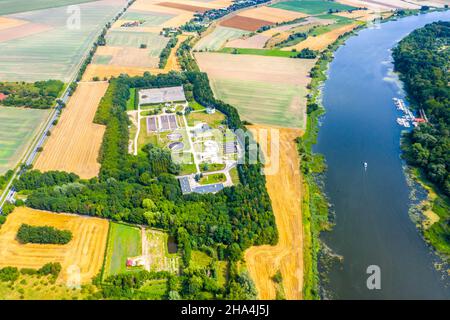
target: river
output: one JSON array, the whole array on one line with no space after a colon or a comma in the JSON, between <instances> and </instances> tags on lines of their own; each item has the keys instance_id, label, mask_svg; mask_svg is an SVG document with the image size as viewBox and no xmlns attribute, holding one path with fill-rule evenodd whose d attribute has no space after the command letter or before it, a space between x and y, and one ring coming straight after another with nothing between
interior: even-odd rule
<instances>
[{"instance_id":1,"label":"river","mask_svg":"<svg viewBox=\"0 0 450 320\"><path fill-rule=\"evenodd\" d=\"M334 263L328 273L328 281L324 286L331 299L425 299L450 298L450 281L434 268L436 257L427 246L408 214L411 203L410 192L403 169L404 164L400 157L400 141L401 129L395 121L399 114L394 105L392 97L405 98L397 78L393 75L390 48L412 31L434 21L450 19L450 11L407 17L362 30L357 35L350 38L335 53L335 57L329 68L329 76L323 87L323 104L327 112L322 120L315 151L324 155L328 168L325 177L325 191L335 213L335 228L321 235L323 240L336 254L344 256L342 263ZM375 265L380 267L381 289L368 290L366 281L370 275L366 272L369 265ZM363 165L364 161L369 164L366 171Z\"/></svg>"}]
</instances>

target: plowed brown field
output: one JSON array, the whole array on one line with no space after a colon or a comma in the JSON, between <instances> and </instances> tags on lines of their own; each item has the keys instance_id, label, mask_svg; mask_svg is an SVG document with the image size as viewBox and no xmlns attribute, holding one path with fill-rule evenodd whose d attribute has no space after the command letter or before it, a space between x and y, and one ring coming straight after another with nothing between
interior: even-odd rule
<instances>
[{"instance_id":1,"label":"plowed brown field","mask_svg":"<svg viewBox=\"0 0 450 320\"><path fill-rule=\"evenodd\" d=\"M249 248L245 253L245 257L247 268L258 290L258 299L274 299L276 295L276 287L272 278L280 269L283 280L283 286L286 299L295 300L302 299L303 277L303 231L301 205L302 190L301 177L299 170L299 159L294 139L302 134L301 130L293 129L279 128L279 156L279 171L275 174L267 174L272 164L267 164L265 169L266 175L266 186L271 199L280 240L276 246L263 245ZM253 131L269 127L256 125L248 127Z\"/></svg>"},{"instance_id":2,"label":"plowed brown field","mask_svg":"<svg viewBox=\"0 0 450 320\"><path fill-rule=\"evenodd\" d=\"M63 283L75 279L73 278L79 268L81 283L89 282L101 270L106 244L109 222L103 219L64 214L59 214L22 207L18 207L8 217L5 224L0 228L0 267L11 266L22 268L41 268L45 263L56 262L61 263L62 269L57 282ZM19 227L24 223L29 225L40 226L48 225L60 229L72 231L73 236L72 240L67 245L40 244L21 244L15 239Z\"/></svg>"},{"instance_id":3,"label":"plowed brown field","mask_svg":"<svg viewBox=\"0 0 450 320\"><path fill-rule=\"evenodd\" d=\"M244 17L237 15L232 17L221 22L220 25L233 28L250 31L255 31L264 26L274 24L270 21L269 21L257 19L252 18Z\"/></svg>"},{"instance_id":4,"label":"plowed brown field","mask_svg":"<svg viewBox=\"0 0 450 320\"><path fill-rule=\"evenodd\" d=\"M59 121L44 147L36 162L34 167L42 171L58 170L77 173L81 178L91 178L98 175L100 165L97 160L105 129L102 125L94 124L93 121L99 102L105 93L108 86L108 82L80 82L77 89L72 97L71 97L67 106L63 111Z\"/></svg>"}]
</instances>

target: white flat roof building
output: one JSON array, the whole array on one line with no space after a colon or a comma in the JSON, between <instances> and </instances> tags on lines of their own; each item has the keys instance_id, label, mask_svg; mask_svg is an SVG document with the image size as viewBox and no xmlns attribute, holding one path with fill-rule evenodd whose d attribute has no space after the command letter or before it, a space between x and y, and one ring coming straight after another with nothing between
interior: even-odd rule
<instances>
[{"instance_id":1,"label":"white flat roof building","mask_svg":"<svg viewBox=\"0 0 450 320\"><path fill-rule=\"evenodd\" d=\"M183 86L179 86L175 87L156 88L148 89L143 89L139 91L139 105L154 104L166 103L177 102L182 102L186 101L186 98L184 92Z\"/></svg>"}]
</instances>

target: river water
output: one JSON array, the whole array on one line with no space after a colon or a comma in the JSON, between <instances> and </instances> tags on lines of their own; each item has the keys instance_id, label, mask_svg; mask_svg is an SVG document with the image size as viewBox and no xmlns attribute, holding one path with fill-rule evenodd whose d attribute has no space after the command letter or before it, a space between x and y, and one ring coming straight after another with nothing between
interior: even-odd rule
<instances>
[{"instance_id":1,"label":"river water","mask_svg":"<svg viewBox=\"0 0 450 320\"><path fill-rule=\"evenodd\" d=\"M323 87L323 102L326 112L319 131L318 142L313 150L325 156L328 167L325 178L325 191L335 212L335 226L333 230L322 235L324 241L336 254L344 256L342 263L334 263L328 273L328 282L324 286L330 298L345 299L395 299L422 298L426 299L443 298L450 299L450 281L434 268L435 256L427 246L407 213L411 204L410 192L403 169L404 164L400 158L400 141L401 129L395 121L399 114L393 103L392 97L404 98L397 77L393 75L390 50L400 40L412 31L434 21L450 19L450 11L408 17L381 24L376 28L365 29L347 40L345 45L338 49L329 69L329 76ZM380 267L381 290L369 290L365 282L369 276L366 269L372 264ZM366 171L363 165L364 161L369 164Z\"/></svg>"}]
</instances>

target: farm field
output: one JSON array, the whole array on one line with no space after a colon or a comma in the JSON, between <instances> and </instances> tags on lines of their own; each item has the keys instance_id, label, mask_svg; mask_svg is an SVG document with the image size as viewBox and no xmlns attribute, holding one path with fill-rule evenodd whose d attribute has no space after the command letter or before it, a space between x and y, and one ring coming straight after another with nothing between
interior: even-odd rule
<instances>
[{"instance_id":1,"label":"farm field","mask_svg":"<svg viewBox=\"0 0 450 320\"><path fill-rule=\"evenodd\" d=\"M141 230L137 227L132 227L121 223L111 222L106 258L104 269L104 279L111 275L127 272L132 269L127 269L126 264L127 258L141 255L142 248L141 247Z\"/></svg>"},{"instance_id":2,"label":"farm field","mask_svg":"<svg viewBox=\"0 0 450 320\"><path fill-rule=\"evenodd\" d=\"M261 34L257 34L250 37L243 38L237 39L230 41L226 44L226 47L235 48L241 48L258 49L262 49L265 47L266 43L270 38L270 37Z\"/></svg>"},{"instance_id":3,"label":"farm field","mask_svg":"<svg viewBox=\"0 0 450 320\"><path fill-rule=\"evenodd\" d=\"M269 21L273 23L279 23L289 21L306 17L307 15L303 13L281 9L275 7L259 6L261 7L252 8L248 10L245 10L239 13L238 16L251 18Z\"/></svg>"},{"instance_id":4,"label":"farm field","mask_svg":"<svg viewBox=\"0 0 450 320\"><path fill-rule=\"evenodd\" d=\"M42 171L57 170L71 172L78 174L82 178L91 178L98 175L100 165L97 160L105 129L105 126L92 123L99 103L105 93L108 86L108 82L80 82L77 89L74 94L70 99L49 139L43 147L43 150L38 157L36 162L34 168Z\"/></svg>"},{"instance_id":5,"label":"farm field","mask_svg":"<svg viewBox=\"0 0 450 320\"><path fill-rule=\"evenodd\" d=\"M295 139L302 134L301 130L280 128L279 133L279 167L275 174L271 173L275 169L272 163L266 163L265 168L267 190L271 199L279 235L278 245L272 246L266 245L252 247L246 250L245 255L246 266L257 288L260 299L276 299L276 286L272 278L279 270L282 275L285 299L297 300L302 298L303 280L303 235L301 204L302 194L302 178L299 169L299 161ZM270 126L249 126L258 142L256 131L262 129L270 130ZM268 150L269 155L273 150ZM266 158L271 158L266 153ZM271 137L270 132L266 136Z\"/></svg>"},{"instance_id":6,"label":"farm field","mask_svg":"<svg viewBox=\"0 0 450 320\"><path fill-rule=\"evenodd\" d=\"M303 48L308 48L312 50L316 50L321 51L327 48L331 44L335 42L340 36L355 29L358 25L358 23L351 23L353 24L348 24L333 28L328 32L321 33L316 36L311 36L295 45L287 47L282 48L281 50L287 51L291 52L293 48L300 52ZM329 29L329 27L323 27Z\"/></svg>"},{"instance_id":7,"label":"farm field","mask_svg":"<svg viewBox=\"0 0 450 320\"><path fill-rule=\"evenodd\" d=\"M219 52L223 53L234 54L234 53L246 55L255 55L271 57L283 57L287 58L296 56L298 53L290 51L282 51L278 49L269 49L247 48L230 48L226 47L219 51Z\"/></svg>"},{"instance_id":8,"label":"farm field","mask_svg":"<svg viewBox=\"0 0 450 320\"><path fill-rule=\"evenodd\" d=\"M270 25L273 24L271 21L265 20L246 17L235 15L220 22L221 26L240 29L248 31L255 31L264 26Z\"/></svg>"},{"instance_id":9,"label":"farm field","mask_svg":"<svg viewBox=\"0 0 450 320\"><path fill-rule=\"evenodd\" d=\"M77 281L76 274L78 268L81 283L87 283L101 270L105 250L108 227L108 221L103 219L65 214L61 213L57 214L24 207L18 207L8 217L5 223L0 230L0 267L12 266L20 268L41 268L45 263L56 262L61 263L62 269L58 279L58 283ZM15 238L18 229L24 223L36 226L48 225L60 229L72 231L73 238L67 245L41 244L20 244Z\"/></svg>"},{"instance_id":10,"label":"farm field","mask_svg":"<svg viewBox=\"0 0 450 320\"><path fill-rule=\"evenodd\" d=\"M31 143L33 138L37 133L46 118L49 114L49 110L42 110L25 108L9 107L0 106L0 175L4 174L7 170L14 168Z\"/></svg>"},{"instance_id":11,"label":"farm field","mask_svg":"<svg viewBox=\"0 0 450 320\"><path fill-rule=\"evenodd\" d=\"M143 49L144 52L148 50L148 54L152 57L158 57L162 50L166 45L169 39L160 35L155 33L142 32L124 31L118 31L114 30L109 32L106 37L106 42L108 46L117 47L126 47L139 48L140 44L145 44L148 49Z\"/></svg>"},{"instance_id":12,"label":"farm field","mask_svg":"<svg viewBox=\"0 0 450 320\"><path fill-rule=\"evenodd\" d=\"M372 10L382 10L403 9L419 9L422 4L418 1L414 1L392 0L369 0L365 1L361 0L338 0L338 2L343 4L348 5L359 7L366 7ZM411 3L415 2L419 4Z\"/></svg>"},{"instance_id":13,"label":"farm field","mask_svg":"<svg viewBox=\"0 0 450 320\"><path fill-rule=\"evenodd\" d=\"M306 95L306 87L310 80L309 71L315 63L315 59L289 59L277 57L271 57L248 55L241 54L237 55L216 53L196 53L195 55L201 70L208 73L213 91L218 98L237 107L242 118L252 123L264 124L292 128L301 128L305 125Z\"/></svg>"},{"instance_id":14,"label":"farm field","mask_svg":"<svg viewBox=\"0 0 450 320\"><path fill-rule=\"evenodd\" d=\"M301 1L289 1L281 2L271 5L271 7L276 8L293 11L301 12L306 14L310 14L314 15L327 12L331 9L334 10L339 10L344 11L348 10L357 9L354 7L349 5L341 4L341 3L322 0L303 0Z\"/></svg>"},{"instance_id":15,"label":"farm field","mask_svg":"<svg viewBox=\"0 0 450 320\"><path fill-rule=\"evenodd\" d=\"M202 51L216 51L222 48L228 41L239 38L244 35L248 33L248 32L239 29L217 26L212 32L198 41L193 50Z\"/></svg>"},{"instance_id":16,"label":"farm field","mask_svg":"<svg viewBox=\"0 0 450 320\"><path fill-rule=\"evenodd\" d=\"M0 81L34 81L52 79L57 79L68 82L77 71L77 66L104 26L125 5L126 0L103 0L78 4L83 15L82 23L79 29L68 29L66 25L68 16L66 7L61 7L18 13L6 16L6 18L26 22L7 29L0 30ZM17 3L25 3L25 1L17 1Z\"/></svg>"},{"instance_id":17,"label":"farm field","mask_svg":"<svg viewBox=\"0 0 450 320\"><path fill-rule=\"evenodd\" d=\"M96 0L60 0L56 2L52 0L35 0L31 1L15 0L1 0L0 15L4 15L9 14L21 12L32 11L51 8L66 6L76 4L78 4L95 1Z\"/></svg>"},{"instance_id":18,"label":"farm field","mask_svg":"<svg viewBox=\"0 0 450 320\"><path fill-rule=\"evenodd\" d=\"M142 76L146 72L158 72L159 69L155 69L142 67L134 67L118 66L103 64L89 64L83 76L82 81L91 81L94 77L98 77L101 79L113 77L117 77L121 74L127 74L131 76Z\"/></svg>"}]
</instances>

